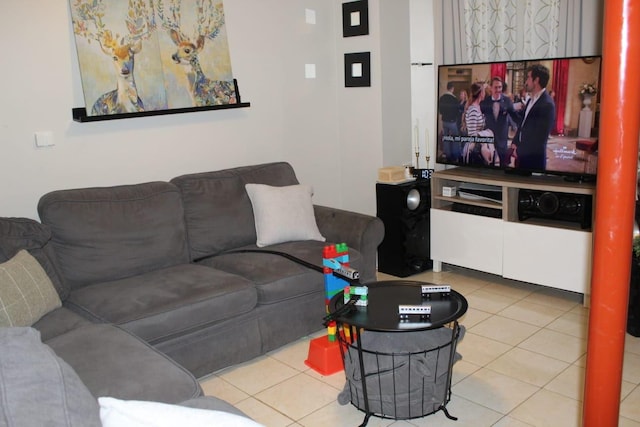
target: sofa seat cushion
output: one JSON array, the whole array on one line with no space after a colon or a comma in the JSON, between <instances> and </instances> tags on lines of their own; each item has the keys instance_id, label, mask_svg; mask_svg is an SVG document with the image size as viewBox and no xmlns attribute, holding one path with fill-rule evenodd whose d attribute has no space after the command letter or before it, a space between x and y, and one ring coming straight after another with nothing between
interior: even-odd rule
<instances>
[{"instance_id":1,"label":"sofa seat cushion","mask_svg":"<svg viewBox=\"0 0 640 427\"><path fill-rule=\"evenodd\" d=\"M263 248L258 248L254 245L246 246L235 251L204 259L200 263L237 275L244 277L255 283L257 291L259 304L271 304L301 296L324 291L324 277L321 272L299 264L282 256L265 252L270 251L283 252L316 266L322 269L322 251L327 243L315 241L300 241L278 244ZM349 250L350 265L357 269L361 256L356 250ZM239 252L246 250L253 252Z\"/></svg>"},{"instance_id":2,"label":"sofa seat cushion","mask_svg":"<svg viewBox=\"0 0 640 427\"><path fill-rule=\"evenodd\" d=\"M93 319L117 324L148 342L155 343L171 336L195 329L248 312L254 308L257 302L256 289L247 279L201 265L183 264L120 280L98 283L73 291L66 303L73 309L80 310Z\"/></svg>"},{"instance_id":3,"label":"sofa seat cushion","mask_svg":"<svg viewBox=\"0 0 640 427\"><path fill-rule=\"evenodd\" d=\"M44 342L75 370L94 397L108 396L120 399L151 400L168 403L177 403L203 395L202 390L197 380L185 369L141 340L116 326L105 324L88 324Z\"/></svg>"}]
</instances>

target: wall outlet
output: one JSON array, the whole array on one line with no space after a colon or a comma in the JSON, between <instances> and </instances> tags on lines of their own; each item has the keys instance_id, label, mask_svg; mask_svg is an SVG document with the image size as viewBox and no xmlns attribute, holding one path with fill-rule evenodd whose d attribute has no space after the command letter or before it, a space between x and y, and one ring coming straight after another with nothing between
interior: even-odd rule
<instances>
[{"instance_id":1,"label":"wall outlet","mask_svg":"<svg viewBox=\"0 0 640 427\"><path fill-rule=\"evenodd\" d=\"M52 131L40 131L35 133L35 144L37 148L51 147L55 145Z\"/></svg>"}]
</instances>

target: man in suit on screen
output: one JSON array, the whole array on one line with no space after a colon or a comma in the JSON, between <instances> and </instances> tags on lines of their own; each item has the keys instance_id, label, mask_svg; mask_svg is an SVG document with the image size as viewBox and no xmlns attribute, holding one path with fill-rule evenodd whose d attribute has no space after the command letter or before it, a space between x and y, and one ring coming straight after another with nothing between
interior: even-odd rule
<instances>
[{"instance_id":1,"label":"man in suit on screen","mask_svg":"<svg viewBox=\"0 0 640 427\"><path fill-rule=\"evenodd\" d=\"M553 100L546 90L550 75L548 68L540 64L535 64L527 69L527 78L525 84L526 91L530 92L531 96L525 106L521 106L517 119L518 129L512 143L516 150L518 162L517 168L529 170L544 171L546 166L546 151L548 139L555 120L555 105Z\"/></svg>"},{"instance_id":2,"label":"man in suit on screen","mask_svg":"<svg viewBox=\"0 0 640 427\"><path fill-rule=\"evenodd\" d=\"M494 143L499 161L499 166L504 169L510 163L507 155L508 149L508 135L510 124L509 116L517 117L512 100L504 94L505 84L500 77L494 76L491 81L490 89L491 91L491 96L486 96L480 104L481 110L485 117L485 121L487 128L492 130L494 135Z\"/></svg>"}]
</instances>

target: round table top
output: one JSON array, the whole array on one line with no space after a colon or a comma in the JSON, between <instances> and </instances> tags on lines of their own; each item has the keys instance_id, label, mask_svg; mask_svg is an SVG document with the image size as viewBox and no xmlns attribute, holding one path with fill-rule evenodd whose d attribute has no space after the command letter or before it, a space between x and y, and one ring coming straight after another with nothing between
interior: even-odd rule
<instances>
[{"instance_id":1,"label":"round table top","mask_svg":"<svg viewBox=\"0 0 640 427\"><path fill-rule=\"evenodd\" d=\"M390 332L413 331L439 328L461 317L467 310L468 304L464 296L452 289L448 296L439 293L431 294L430 299L423 299L421 289L423 285L440 286L432 283L403 280L390 280L365 284L368 288L368 303L366 307L355 306L350 311L335 316L334 320L371 331ZM425 319L417 315L410 315L408 319L401 319L398 310L399 305L431 306L431 315ZM329 311L332 313L344 306L343 293L341 292L332 298L329 304Z\"/></svg>"}]
</instances>

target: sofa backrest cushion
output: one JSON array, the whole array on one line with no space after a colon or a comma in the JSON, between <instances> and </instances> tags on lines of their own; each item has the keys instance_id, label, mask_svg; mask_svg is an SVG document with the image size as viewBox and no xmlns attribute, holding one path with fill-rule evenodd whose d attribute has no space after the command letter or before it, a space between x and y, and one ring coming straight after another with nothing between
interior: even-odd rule
<instances>
[{"instance_id":1,"label":"sofa backrest cushion","mask_svg":"<svg viewBox=\"0 0 640 427\"><path fill-rule=\"evenodd\" d=\"M65 300L69 293L69 289L61 279L56 269L55 254L50 243L51 237L50 229L46 226L34 220L26 218L12 218L0 217L0 263L6 262L12 258L21 250L26 250L38 261L45 271L56 289L61 300Z\"/></svg>"},{"instance_id":2,"label":"sofa backrest cushion","mask_svg":"<svg viewBox=\"0 0 640 427\"><path fill-rule=\"evenodd\" d=\"M192 259L214 255L224 251L256 243L256 233L252 206L244 184L255 183L276 186L285 186L298 184L293 168L286 162L278 162L217 171L184 175L170 181L179 187L182 194Z\"/></svg>"},{"instance_id":3,"label":"sofa backrest cushion","mask_svg":"<svg viewBox=\"0 0 640 427\"><path fill-rule=\"evenodd\" d=\"M153 182L142 184L54 191L43 196L39 201L38 210L42 222L50 227L52 235L52 243L55 250L60 272L72 289L95 283L124 278L189 261L183 208L179 189L168 182Z\"/></svg>"}]
</instances>

